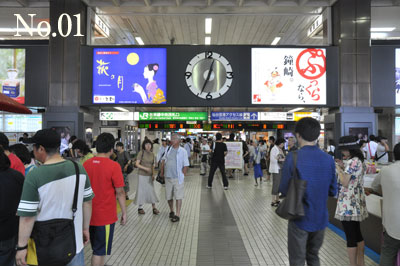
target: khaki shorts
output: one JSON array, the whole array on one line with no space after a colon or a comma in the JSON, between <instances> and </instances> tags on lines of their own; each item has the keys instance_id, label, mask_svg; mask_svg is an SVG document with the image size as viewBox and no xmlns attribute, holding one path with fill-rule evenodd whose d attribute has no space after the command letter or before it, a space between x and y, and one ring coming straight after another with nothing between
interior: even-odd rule
<instances>
[{"instance_id":1,"label":"khaki shorts","mask_svg":"<svg viewBox=\"0 0 400 266\"><path fill-rule=\"evenodd\" d=\"M178 184L178 179L176 178L172 179L168 178L165 179L166 196L166 200L173 200L174 196L176 200L182 200L184 197L184 183L180 184Z\"/></svg>"}]
</instances>

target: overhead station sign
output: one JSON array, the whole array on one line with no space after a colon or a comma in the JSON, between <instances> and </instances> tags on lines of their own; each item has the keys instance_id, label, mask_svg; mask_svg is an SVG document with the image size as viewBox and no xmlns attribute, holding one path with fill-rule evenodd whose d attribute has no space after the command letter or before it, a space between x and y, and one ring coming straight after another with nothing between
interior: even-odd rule
<instances>
[{"instance_id":1,"label":"overhead station sign","mask_svg":"<svg viewBox=\"0 0 400 266\"><path fill-rule=\"evenodd\" d=\"M204 121L208 120L208 117L207 112L139 112L139 115L138 120L141 121L194 121Z\"/></svg>"},{"instance_id":2,"label":"overhead station sign","mask_svg":"<svg viewBox=\"0 0 400 266\"><path fill-rule=\"evenodd\" d=\"M130 121L134 120L134 112L100 112L100 120L105 121Z\"/></svg>"},{"instance_id":3,"label":"overhead station sign","mask_svg":"<svg viewBox=\"0 0 400 266\"><path fill-rule=\"evenodd\" d=\"M252 104L285 105L326 105L326 50L323 48L312 48L308 49L300 48L252 48L252 61L251 65L252 73Z\"/></svg>"},{"instance_id":4,"label":"overhead station sign","mask_svg":"<svg viewBox=\"0 0 400 266\"><path fill-rule=\"evenodd\" d=\"M259 116L259 112L211 112L211 120L214 121L254 121L258 120Z\"/></svg>"}]
</instances>

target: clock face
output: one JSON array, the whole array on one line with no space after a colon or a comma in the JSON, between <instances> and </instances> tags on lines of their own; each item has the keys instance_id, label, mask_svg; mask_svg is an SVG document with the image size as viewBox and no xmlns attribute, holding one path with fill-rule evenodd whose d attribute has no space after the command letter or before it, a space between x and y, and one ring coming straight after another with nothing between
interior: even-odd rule
<instances>
[{"instance_id":1,"label":"clock face","mask_svg":"<svg viewBox=\"0 0 400 266\"><path fill-rule=\"evenodd\" d=\"M185 74L186 83L188 87L197 97L209 100L218 98L222 96L230 89L233 79L233 73L231 65L226 58L219 54L211 51L207 51L199 54L192 58L192 59L187 66Z\"/></svg>"}]
</instances>

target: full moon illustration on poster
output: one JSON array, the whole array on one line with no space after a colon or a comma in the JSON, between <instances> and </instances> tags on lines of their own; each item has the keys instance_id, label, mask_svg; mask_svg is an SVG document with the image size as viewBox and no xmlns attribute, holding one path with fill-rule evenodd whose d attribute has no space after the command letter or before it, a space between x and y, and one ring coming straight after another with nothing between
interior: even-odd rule
<instances>
[{"instance_id":1,"label":"full moon illustration on poster","mask_svg":"<svg viewBox=\"0 0 400 266\"><path fill-rule=\"evenodd\" d=\"M93 103L98 104L166 104L166 99L167 86L166 77L166 48L95 48L93 51Z\"/></svg>"}]
</instances>

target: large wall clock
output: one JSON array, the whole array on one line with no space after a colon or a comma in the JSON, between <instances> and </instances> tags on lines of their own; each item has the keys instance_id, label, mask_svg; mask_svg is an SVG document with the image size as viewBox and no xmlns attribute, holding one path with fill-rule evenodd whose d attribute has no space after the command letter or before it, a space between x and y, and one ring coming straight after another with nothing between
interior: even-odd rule
<instances>
[{"instance_id":1,"label":"large wall clock","mask_svg":"<svg viewBox=\"0 0 400 266\"><path fill-rule=\"evenodd\" d=\"M212 100L223 96L231 87L233 79L233 73L231 65L226 58L219 54L211 51L207 51L199 54L192 58L186 68L185 77L188 88L198 97L203 99Z\"/></svg>"}]
</instances>

